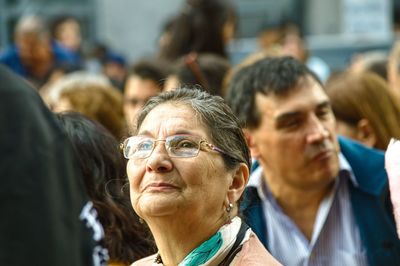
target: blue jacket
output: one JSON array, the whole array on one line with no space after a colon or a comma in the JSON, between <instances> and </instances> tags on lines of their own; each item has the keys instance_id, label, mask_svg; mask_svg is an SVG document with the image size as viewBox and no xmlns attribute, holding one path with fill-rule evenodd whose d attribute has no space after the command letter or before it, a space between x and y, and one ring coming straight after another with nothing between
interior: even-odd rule
<instances>
[{"instance_id":1,"label":"blue jacket","mask_svg":"<svg viewBox=\"0 0 400 266\"><path fill-rule=\"evenodd\" d=\"M25 78L31 78L31 75L26 67L21 60L18 47L16 45L12 45L7 49L0 54L0 64L5 65L19 75ZM53 65L53 67L76 68L78 68L80 64L79 59L71 52L62 47L58 44L56 42L52 42Z\"/></svg>"},{"instance_id":2,"label":"blue jacket","mask_svg":"<svg viewBox=\"0 0 400 266\"><path fill-rule=\"evenodd\" d=\"M350 195L354 217L360 231L361 239L367 251L367 258L370 265L400 265L400 241L397 235L388 189L388 180L386 172L384 168L384 154L379 151L370 149L353 141L340 137L339 141L342 153L351 166L359 186L355 187L349 180L349 185ZM255 187L247 187L245 193L241 208L244 219L257 235L267 249L266 223L260 198Z\"/></svg>"}]
</instances>

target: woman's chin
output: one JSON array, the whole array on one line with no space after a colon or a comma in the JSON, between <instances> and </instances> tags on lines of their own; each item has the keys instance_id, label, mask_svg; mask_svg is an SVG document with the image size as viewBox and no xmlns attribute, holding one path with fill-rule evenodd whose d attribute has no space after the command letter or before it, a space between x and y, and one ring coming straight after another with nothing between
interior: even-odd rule
<instances>
[{"instance_id":1,"label":"woman's chin","mask_svg":"<svg viewBox=\"0 0 400 266\"><path fill-rule=\"evenodd\" d=\"M179 199L176 195L164 194L158 193L160 194L152 194L142 195L138 203L138 208L143 217L155 217L166 216L175 214L179 207Z\"/></svg>"}]
</instances>

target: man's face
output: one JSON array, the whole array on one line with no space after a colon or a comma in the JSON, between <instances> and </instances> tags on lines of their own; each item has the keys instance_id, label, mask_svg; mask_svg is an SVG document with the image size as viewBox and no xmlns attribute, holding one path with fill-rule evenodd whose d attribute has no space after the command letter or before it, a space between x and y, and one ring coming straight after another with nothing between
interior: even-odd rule
<instances>
[{"instance_id":1,"label":"man's face","mask_svg":"<svg viewBox=\"0 0 400 266\"><path fill-rule=\"evenodd\" d=\"M16 36L16 44L18 48L20 57L22 62L26 67L31 68L37 68L41 66L41 65L45 65L52 61L52 55L50 43L46 38L40 38L35 34L27 33L23 33L25 34L20 34Z\"/></svg>"},{"instance_id":2,"label":"man's face","mask_svg":"<svg viewBox=\"0 0 400 266\"><path fill-rule=\"evenodd\" d=\"M141 109L144 105L151 97L155 96L161 92L161 87L157 83L152 80L148 79L143 79L134 75L129 77L127 81L125 86L124 99L124 111L127 122L130 128L134 128L134 123Z\"/></svg>"},{"instance_id":3,"label":"man's face","mask_svg":"<svg viewBox=\"0 0 400 266\"><path fill-rule=\"evenodd\" d=\"M331 184L338 172L339 168L338 154L339 148L335 133L335 122L328 98L320 85L311 79L307 79L290 92L281 96L256 94L255 103L260 115L261 122L258 128L249 131L253 139L252 155L258 159L264 170L264 175L269 185L282 186L289 186L295 189L306 190L321 189Z\"/></svg>"}]
</instances>

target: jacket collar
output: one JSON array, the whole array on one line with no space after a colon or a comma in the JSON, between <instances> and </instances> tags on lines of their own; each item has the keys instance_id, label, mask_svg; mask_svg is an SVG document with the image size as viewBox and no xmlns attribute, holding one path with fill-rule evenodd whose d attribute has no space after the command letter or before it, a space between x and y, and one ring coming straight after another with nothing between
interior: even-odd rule
<instances>
[{"instance_id":1,"label":"jacket collar","mask_svg":"<svg viewBox=\"0 0 400 266\"><path fill-rule=\"evenodd\" d=\"M377 196L380 194L387 184L387 175L384 166L384 156L383 152L373 149L371 149L358 143L343 137L339 137L339 142L342 153L350 165L355 177L358 184L359 189L367 193Z\"/></svg>"}]
</instances>

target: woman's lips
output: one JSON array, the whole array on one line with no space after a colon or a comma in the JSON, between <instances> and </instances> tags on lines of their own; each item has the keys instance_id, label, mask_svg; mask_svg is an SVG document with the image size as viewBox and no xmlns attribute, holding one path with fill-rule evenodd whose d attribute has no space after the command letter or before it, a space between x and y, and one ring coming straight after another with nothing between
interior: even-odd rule
<instances>
[{"instance_id":1,"label":"woman's lips","mask_svg":"<svg viewBox=\"0 0 400 266\"><path fill-rule=\"evenodd\" d=\"M168 183L160 182L154 182L156 183L151 183L145 186L146 187L142 190L144 191L151 192L162 192L167 191L180 189L178 187Z\"/></svg>"}]
</instances>

